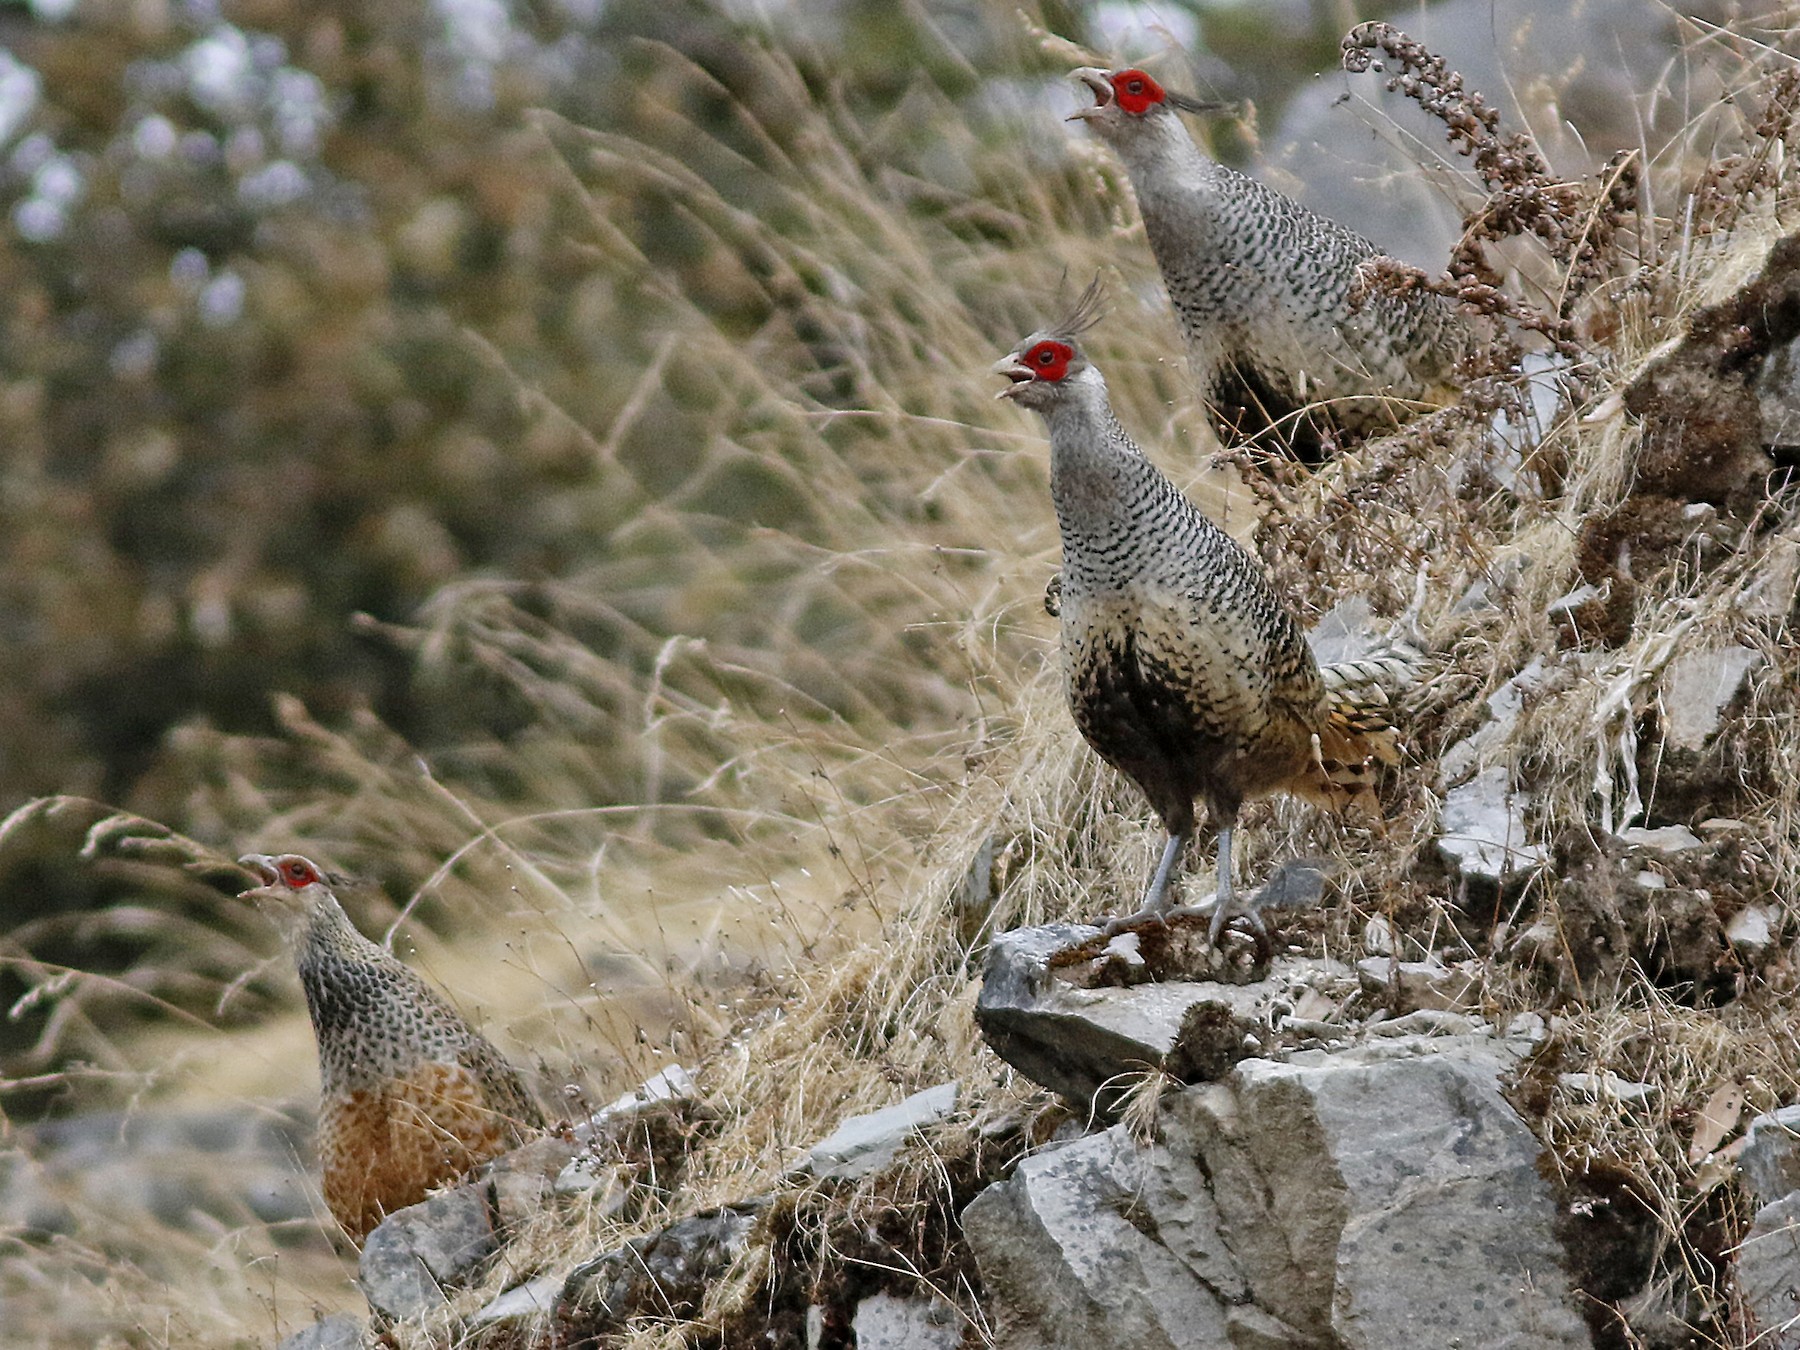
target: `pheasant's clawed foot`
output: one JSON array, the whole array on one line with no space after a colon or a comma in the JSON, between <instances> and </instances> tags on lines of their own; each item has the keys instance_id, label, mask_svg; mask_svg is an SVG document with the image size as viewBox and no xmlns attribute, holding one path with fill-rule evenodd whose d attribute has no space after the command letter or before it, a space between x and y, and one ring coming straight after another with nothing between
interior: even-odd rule
<instances>
[{"instance_id":1,"label":"pheasant's clawed foot","mask_svg":"<svg viewBox=\"0 0 1800 1350\"><path fill-rule=\"evenodd\" d=\"M1178 919L1209 919L1208 939L1214 946L1232 919L1242 919L1253 933L1267 941L1268 930L1261 914L1261 893L1247 900L1233 895L1223 906L1211 894L1198 902L1165 908L1146 907L1127 915L1097 921L1104 936L1110 937L1148 924L1166 926Z\"/></svg>"},{"instance_id":2,"label":"pheasant's clawed foot","mask_svg":"<svg viewBox=\"0 0 1800 1350\"><path fill-rule=\"evenodd\" d=\"M1188 838L1187 832L1172 832L1166 841L1157 867L1145 895L1141 908L1134 913L1101 922L1103 934L1108 937L1152 921L1165 925L1169 910L1169 889L1175 867Z\"/></svg>"},{"instance_id":3,"label":"pheasant's clawed foot","mask_svg":"<svg viewBox=\"0 0 1800 1350\"><path fill-rule=\"evenodd\" d=\"M1108 919L1103 918L1097 921L1104 937L1110 937L1152 922L1163 927L1171 915L1184 912L1181 908L1168 911L1158 908L1146 907L1132 913Z\"/></svg>"},{"instance_id":4,"label":"pheasant's clawed foot","mask_svg":"<svg viewBox=\"0 0 1800 1350\"><path fill-rule=\"evenodd\" d=\"M1180 907L1171 911L1168 917L1186 916L1209 917L1208 940L1216 947L1228 924L1234 919L1243 919L1250 930L1264 942L1268 942L1268 930L1260 912L1259 897L1244 898L1233 893L1222 898L1215 896L1200 904Z\"/></svg>"}]
</instances>

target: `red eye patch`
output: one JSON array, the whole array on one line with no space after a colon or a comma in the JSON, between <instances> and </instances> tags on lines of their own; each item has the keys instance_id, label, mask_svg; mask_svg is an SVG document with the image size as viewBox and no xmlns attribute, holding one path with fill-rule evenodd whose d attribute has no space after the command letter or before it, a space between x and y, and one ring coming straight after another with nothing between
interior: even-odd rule
<instances>
[{"instance_id":1,"label":"red eye patch","mask_svg":"<svg viewBox=\"0 0 1800 1350\"><path fill-rule=\"evenodd\" d=\"M292 889L301 889L320 879L315 871L304 859L284 859L280 864L281 879Z\"/></svg>"},{"instance_id":2,"label":"red eye patch","mask_svg":"<svg viewBox=\"0 0 1800 1350\"><path fill-rule=\"evenodd\" d=\"M1068 367L1074 356L1073 349L1066 344L1049 339L1035 344L1025 356L1024 364L1033 371L1036 378L1053 382L1062 380L1068 373Z\"/></svg>"},{"instance_id":3,"label":"red eye patch","mask_svg":"<svg viewBox=\"0 0 1800 1350\"><path fill-rule=\"evenodd\" d=\"M1158 82L1142 70L1128 69L1114 73L1111 79L1116 101L1121 109L1129 114L1140 116L1146 113L1150 107L1165 100L1165 91Z\"/></svg>"}]
</instances>

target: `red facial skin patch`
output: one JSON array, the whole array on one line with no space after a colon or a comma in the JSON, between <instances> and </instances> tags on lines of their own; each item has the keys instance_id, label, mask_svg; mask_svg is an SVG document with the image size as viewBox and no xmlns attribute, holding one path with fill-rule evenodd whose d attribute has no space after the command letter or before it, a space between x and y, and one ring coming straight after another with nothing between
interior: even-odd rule
<instances>
[{"instance_id":1,"label":"red facial skin patch","mask_svg":"<svg viewBox=\"0 0 1800 1350\"><path fill-rule=\"evenodd\" d=\"M1033 371L1035 378L1052 382L1060 381L1065 378L1074 355L1072 348L1063 343L1046 339L1034 345L1024 357L1024 364Z\"/></svg>"},{"instance_id":2,"label":"red facial skin patch","mask_svg":"<svg viewBox=\"0 0 1800 1350\"><path fill-rule=\"evenodd\" d=\"M1136 116L1142 116L1154 105L1164 102L1166 95L1165 91L1156 80L1143 71L1136 69L1128 69L1112 75L1112 82L1115 98L1120 108L1127 113Z\"/></svg>"},{"instance_id":3,"label":"red facial skin patch","mask_svg":"<svg viewBox=\"0 0 1800 1350\"><path fill-rule=\"evenodd\" d=\"M316 872L302 860L296 859L285 860L281 865L282 880L292 889L301 889L321 879Z\"/></svg>"}]
</instances>

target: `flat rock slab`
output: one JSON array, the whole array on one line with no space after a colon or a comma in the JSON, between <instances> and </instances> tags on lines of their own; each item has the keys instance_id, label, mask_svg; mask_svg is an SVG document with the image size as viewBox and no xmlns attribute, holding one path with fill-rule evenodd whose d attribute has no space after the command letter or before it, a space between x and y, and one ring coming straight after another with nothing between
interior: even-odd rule
<instances>
[{"instance_id":1,"label":"flat rock slab","mask_svg":"<svg viewBox=\"0 0 1800 1350\"><path fill-rule=\"evenodd\" d=\"M1747 676L1764 662L1761 651L1736 644L1685 653L1672 660L1663 673L1661 687L1665 712L1664 740L1671 746L1688 751L1699 751L1720 727L1726 709L1738 695Z\"/></svg>"},{"instance_id":2,"label":"flat rock slab","mask_svg":"<svg viewBox=\"0 0 1800 1350\"><path fill-rule=\"evenodd\" d=\"M956 1350L962 1343L963 1316L955 1307L939 1297L899 1297L883 1293L862 1299L857 1304L852 1323L857 1350Z\"/></svg>"},{"instance_id":3,"label":"flat rock slab","mask_svg":"<svg viewBox=\"0 0 1800 1350\"><path fill-rule=\"evenodd\" d=\"M893 1161L901 1146L918 1130L941 1120L955 1110L961 1086L953 1081L916 1093L889 1107L845 1119L832 1134L814 1146L803 1169L823 1179L850 1180L879 1171Z\"/></svg>"},{"instance_id":4,"label":"flat rock slab","mask_svg":"<svg viewBox=\"0 0 1800 1350\"><path fill-rule=\"evenodd\" d=\"M558 1273L539 1276L502 1293L468 1319L470 1328L487 1327L509 1322L546 1318L554 1313L565 1277Z\"/></svg>"},{"instance_id":5,"label":"flat rock slab","mask_svg":"<svg viewBox=\"0 0 1800 1350\"><path fill-rule=\"evenodd\" d=\"M1498 1076L1515 1061L1516 1047L1490 1036L1400 1037L1337 1053L1305 1052L1284 1063L1245 1059L1221 1082L1200 1084L1164 1097L1151 1142L1140 1142L1121 1125L1024 1160L1011 1178L984 1191L964 1211L963 1226L989 1294L1000 1350L1171 1350L1184 1347L1387 1349L1404 1346L1544 1350L1590 1346L1554 1229L1555 1199L1537 1167L1540 1146L1498 1092Z\"/></svg>"},{"instance_id":6,"label":"flat rock slab","mask_svg":"<svg viewBox=\"0 0 1800 1350\"><path fill-rule=\"evenodd\" d=\"M1654 1084L1630 1080L1608 1071L1583 1071L1557 1074L1557 1085L1573 1094L1591 1101L1643 1106L1649 1104L1656 1096L1658 1088Z\"/></svg>"},{"instance_id":7,"label":"flat rock slab","mask_svg":"<svg viewBox=\"0 0 1800 1350\"><path fill-rule=\"evenodd\" d=\"M1446 794L1441 816L1438 850L1464 877L1498 885L1512 877L1530 873L1544 864L1548 857L1543 847L1529 842L1523 819L1530 800L1511 788L1508 768L1499 765L1485 769Z\"/></svg>"},{"instance_id":8,"label":"flat rock slab","mask_svg":"<svg viewBox=\"0 0 1800 1350\"><path fill-rule=\"evenodd\" d=\"M1399 961L1390 956L1373 956L1357 961L1357 971L1365 989L1379 995L1396 994L1400 1012L1407 1013L1420 1009L1452 1011L1479 1007L1483 990L1485 969L1481 963L1473 961L1459 962L1448 966L1435 959L1424 961Z\"/></svg>"},{"instance_id":9,"label":"flat rock slab","mask_svg":"<svg viewBox=\"0 0 1800 1350\"><path fill-rule=\"evenodd\" d=\"M1678 824L1655 828L1631 827L1622 831L1619 837L1629 848L1651 851L1668 857L1704 847L1704 841L1685 826Z\"/></svg>"},{"instance_id":10,"label":"flat rock slab","mask_svg":"<svg viewBox=\"0 0 1800 1350\"><path fill-rule=\"evenodd\" d=\"M663 1107L677 1107L693 1100L698 1090L690 1071L680 1065L670 1065L575 1126L572 1133L576 1141L584 1143L605 1132L606 1128L652 1109Z\"/></svg>"},{"instance_id":11,"label":"flat rock slab","mask_svg":"<svg viewBox=\"0 0 1800 1350\"><path fill-rule=\"evenodd\" d=\"M978 1026L994 1051L1028 1077L1087 1109L1096 1106L1104 1113L1117 1109L1120 1075L1155 1068L1187 1083L1218 1078L1240 1059L1261 1049L1271 1003L1288 989L1294 963L1277 962L1267 978L1248 984L1169 978L1162 960L1145 960L1136 947L1140 938L1159 943L1203 932L1176 928L1145 934L1129 933L1102 945L1100 929L1085 925L1059 924L999 934L992 943L976 1010ZM1138 977L1145 983L1096 983Z\"/></svg>"}]
</instances>

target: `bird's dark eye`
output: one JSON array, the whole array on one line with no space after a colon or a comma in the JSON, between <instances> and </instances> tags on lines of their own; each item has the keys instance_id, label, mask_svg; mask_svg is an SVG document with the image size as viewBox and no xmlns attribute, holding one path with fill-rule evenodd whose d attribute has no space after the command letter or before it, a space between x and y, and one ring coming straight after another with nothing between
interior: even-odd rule
<instances>
[{"instance_id":1,"label":"bird's dark eye","mask_svg":"<svg viewBox=\"0 0 1800 1350\"><path fill-rule=\"evenodd\" d=\"M1042 349L1037 355L1038 364L1046 366L1052 364L1054 360L1054 355L1049 349Z\"/></svg>"},{"instance_id":2,"label":"bird's dark eye","mask_svg":"<svg viewBox=\"0 0 1800 1350\"><path fill-rule=\"evenodd\" d=\"M1127 91L1133 94L1142 94L1144 90L1143 80L1139 79L1132 79L1126 85Z\"/></svg>"}]
</instances>

